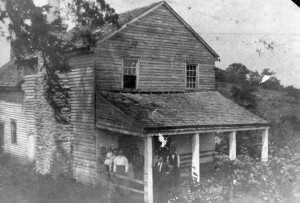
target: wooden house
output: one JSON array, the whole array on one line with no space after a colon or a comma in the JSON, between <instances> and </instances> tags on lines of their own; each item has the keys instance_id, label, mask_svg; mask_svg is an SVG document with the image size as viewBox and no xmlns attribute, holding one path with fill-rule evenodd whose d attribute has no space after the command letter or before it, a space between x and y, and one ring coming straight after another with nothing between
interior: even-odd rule
<instances>
[{"instance_id":1,"label":"wooden house","mask_svg":"<svg viewBox=\"0 0 300 203\"><path fill-rule=\"evenodd\" d=\"M69 92L67 111L69 122L67 126L56 124L51 117L51 111L41 97L40 90L39 73L34 72L21 77L24 82L21 88L14 92L4 88L0 94L0 135L4 141L4 152L21 157L22 160L35 160L37 169L42 173L51 173L57 169L53 169L53 160L64 160L62 154L68 154L69 168L74 178L82 182L91 183L108 182L107 177L101 173L99 160L101 156L101 149L105 147L124 148L125 154L135 147L139 148L145 159L143 180L135 180L129 177L117 177L141 185L140 189L132 188L128 185L120 185L121 188L143 195L145 202L153 202L153 190L152 161L153 151L161 146L157 140L158 134L168 138L168 144L177 147L177 152L181 158L181 166L187 168L194 174L196 180L200 182L200 164L212 162L214 156L215 138L215 133L230 132L229 158L234 160L236 156L236 131L260 130L262 134L262 160L268 160L268 123L264 120L244 109L219 93L215 89L215 63L219 58L216 52L164 1L120 14L120 28L115 28L111 25L106 25L98 31L100 37L96 46L87 53L79 53L69 57L68 64L71 68L70 72L61 78ZM17 146L14 142L15 130L17 134ZM6 99L7 97L15 98L14 94L18 94L18 99ZM39 114L41 107L48 110ZM53 133L48 127L57 129ZM61 145L66 153L61 153ZM46 116L50 116L48 120L43 120ZM0 85L5 86L2 79ZM60 141L57 145L57 136Z\"/></svg>"}]
</instances>

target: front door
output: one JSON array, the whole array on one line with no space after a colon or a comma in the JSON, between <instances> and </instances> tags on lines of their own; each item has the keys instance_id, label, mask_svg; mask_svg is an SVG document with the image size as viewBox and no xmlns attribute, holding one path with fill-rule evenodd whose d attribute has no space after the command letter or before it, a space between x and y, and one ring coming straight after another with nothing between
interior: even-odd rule
<instances>
[{"instance_id":1,"label":"front door","mask_svg":"<svg viewBox=\"0 0 300 203\"><path fill-rule=\"evenodd\" d=\"M0 121L0 155L3 154L4 150L4 123L1 123Z\"/></svg>"}]
</instances>

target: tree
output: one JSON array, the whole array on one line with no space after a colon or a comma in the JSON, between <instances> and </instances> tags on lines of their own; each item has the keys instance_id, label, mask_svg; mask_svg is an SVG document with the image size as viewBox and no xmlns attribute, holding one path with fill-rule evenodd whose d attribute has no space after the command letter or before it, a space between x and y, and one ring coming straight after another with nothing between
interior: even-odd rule
<instances>
[{"instance_id":1,"label":"tree","mask_svg":"<svg viewBox=\"0 0 300 203\"><path fill-rule=\"evenodd\" d=\"M38 7L34 4L33 0L0 0L0 18L2 31L4 26L8 27L8 40L11 40L16 59L16 64L21 62L29 55L40 53L39 54L43 60L43 67L45 71L45 96L49 104L53 107L55 114L59 119L60 107L53 97L56 92L63 91L57 72L64 72L68 70L65 61L67 52L76 48L71 42L80 41L82 46L88 48L96 43L96 35L92 32L97 28L99 28L106 23L111 23L115 26L118 26L118 16L112 8L102 0L91 1L87 0L74 0L69 2L65 2L67 6L69 15L71 16L76 25L72 39L65 39L62 34L64 30L63 20L60 16L52 22L48 22L46 15L49 11L51 7L49 5Z\"/></svg>"},{"instance_id":2,"label":"tree","mask_svg":"<svg viewBox=\"0 0 300 203\"><path fill-rule=\"evenodd\" d=\"M225 82L226 80L226 72L223 70L217 67L215 69L215 78L217 82Z\"/></svg>"},{"instance_id":3,"label":"tree","mask_svg":"<svg viewBox=\"0 0 300 203\"><path fill-rule=\"evenodd\" d=\"M270 75L270 76L275 74L276 73L272 71L271 72L269 68L265 68L261 73L262 76L266 75Z\"/></svg>"},{"instance_id":4,"label":"tree","mask_svg":"<svg viewBox=\"0 0 300 203\"><path fill-rule=\"evenodd\" d=\"M297 101L300 97L300 90L296 88L295 88L292 86L288 86L284 88L287 93L287 97L288 96L294 97Z\"/></svg>"},{"instance_id":5,"label":"tree","mask_svg":"<svg viewBox=\"0 0 300 203\"><path fill-rule=\"evenodd\" d=\"M245 83L245 82L247 78L247 74L251 73L250 72L245 65L244 65L240 63L234 63L230 65L229 65L227 69L226 70L226 81L229 82L241 84Z\"/></svg>"},{"instance_id":6,"label":"tree","mask_svg":"<svg viewBox=\"0 0 300 203\"><path fill-rule=\"evenodd\" d=\"M249 81L251 86L258 86L261 80L261 78L260 74L256 71L250 71L249 76Z\"/></svg>"},{"instance_id":7,"label":"tree","mask_svg":"<svg viewBox=\"0 0 300 203\"><path fill-rule=\"evenodd\" d=\"M276 73L272 71L271 72L269 68L267 68L263 70L261 74L261 78L266 75L271 76L268 80L262 83L260 83L260 86L266 89L275 90L279 90L283 89L283 87L280 83L280 80L279 80L274 76Z\"/></svg>"},{"instance_id":8,"label":"tree","mask_svg":"<svg viewBox=\"0 0 300 203\"><path fill-rule=\"evenodd\" d=\"M241 87L233 86L230 91L231 95L235 102L239 104L241 106L249 110L255 110L257 106L257 97L252 93L256 90L255 88L250 86L251 85L242 85Z\"/></svg>"}]
</instances>

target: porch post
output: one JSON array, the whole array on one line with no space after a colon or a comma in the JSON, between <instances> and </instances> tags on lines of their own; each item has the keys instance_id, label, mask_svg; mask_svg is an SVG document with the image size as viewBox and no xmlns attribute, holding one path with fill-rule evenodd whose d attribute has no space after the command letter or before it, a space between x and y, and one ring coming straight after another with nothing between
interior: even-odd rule
<instances>
[{"instance_id":1,"label":"porch post","mask_svg":"<svg viewBox=\"0 0 300 203\"><path fill-rule=\"evenodd\" d=\"M263 129L262 136L262 148L261 157L261 161L268 161L268 129L267 127L264 131Z\"/></svg>"},{"instance_id":2,"label":"porch post","mask_svg":"<svg viewBox=\"0 0 300 203\"><path fill-rule=\"evenodd\" d=\"M236 158L236 131L232 131L231 133L230 131L229 140L229 159L231 160L235 160Z\"/></svg>"},{"instance_id":3,"label":"porch post","mask_svg":"<svg viewBox=\"0 0 300 203\"><path fill-rule=\"evenodd\" d=\"M193 179L199 183L200 181L200 140L199 133L197 133L193 135L192 150L192 175Z\"/></svg>"},{"instance_id":4,"label":"porch post","mask_svg":"<svg viewBox=\"0 0 300 203\"><path fill-rule=\"evenodd\" d=\"M144 166L144 183L145 181L144 190L144 202L147 203L153 203L153 179L152 162L152 158L153 154L152 149L152 137L150 136L145 139L144 155L145 159Z\"/></svg>"}]
</instances>

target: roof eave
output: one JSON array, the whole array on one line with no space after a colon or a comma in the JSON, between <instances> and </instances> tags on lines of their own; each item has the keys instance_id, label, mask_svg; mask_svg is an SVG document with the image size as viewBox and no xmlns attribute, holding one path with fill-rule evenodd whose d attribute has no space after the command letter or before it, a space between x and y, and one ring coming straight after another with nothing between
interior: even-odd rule
<instances>
[{"instance_id":1,"label":"roof eave","mask_svg":"<svg viewBox=\"0 0 300 203\"><path fill-rule=\"evenodd\" d=\"M156 9L161 6L166 2L163 1L161 2L149 9L144 12L127 23L126 23L120 27L120 28L113 31L113 32L106 36L100 39L97 43L98 44L100 44L109 39L126 28L129 25L135 22L139 19Z\"/></svg>"},{"instance_id":2,"label":"roof eave","mask_svg":"<svg viewBox=\"0 0 300 203\"><path fill-rule=\"evenodd\" d=\"M238 131L241 130L245 130L249 129L250 130L269 128L270 126L271 125L267 122L263 123L259 123L243 124L234 124L214 125L199 125L179 126L160 126L146 127L145 130L148 133L170 132L183 131L181 132L188 131L197 131L202 130L223 131L235 129Z\"/></svg>"}]
</instances>

